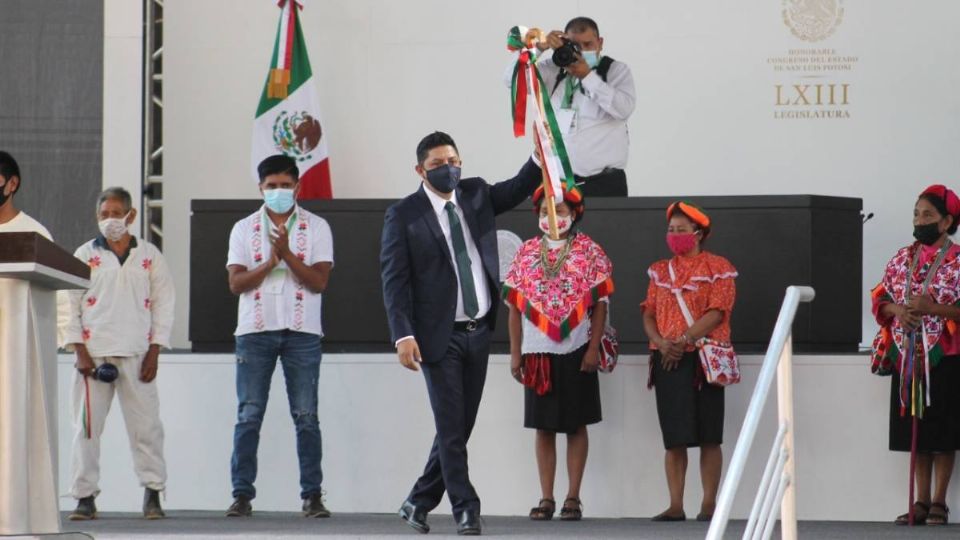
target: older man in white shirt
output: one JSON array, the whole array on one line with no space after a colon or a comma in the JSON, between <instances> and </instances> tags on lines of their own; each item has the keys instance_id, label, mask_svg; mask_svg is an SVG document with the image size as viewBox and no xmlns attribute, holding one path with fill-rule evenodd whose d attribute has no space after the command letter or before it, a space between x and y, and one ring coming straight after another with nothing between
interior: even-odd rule
<instances>
[{"instance_id":1,"label":"older man in white shirt","mask_svg":"<svg viewBox=\"0 0 960 540\"><path fill-rule=\"evenodd\" d=\"M98 197L97 216L101 234L78 248L74 254L91 267L91 287L86 291L63 292L59 304L60 345L76 354L73 406L75 425L71 495L78 500L77 509L69 516L71 520L96 519L95 498L99 493L100 438L114 394L118 395L130 443L136 473L145 491L142 515L149 520L164 517L158 494L164 490L167 477L163 449L163 429L160 419L156 378L160 348L169 347L175 300L173 280L164 258L155 246L130 234L127 229L136 217L130 194L122 188L109 188ZM110 365L115 366L115 380L108 382L109 377Z\"/></svg>"}]
</instances>

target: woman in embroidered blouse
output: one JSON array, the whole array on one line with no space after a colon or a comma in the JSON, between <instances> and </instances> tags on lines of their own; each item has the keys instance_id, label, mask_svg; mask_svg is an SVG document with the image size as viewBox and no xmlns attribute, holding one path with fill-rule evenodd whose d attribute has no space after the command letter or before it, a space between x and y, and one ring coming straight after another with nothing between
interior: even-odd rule
<instances>
[{"instance_id":1,"label":"woman in embroidered blouse","mask_svg":"<svg viewBox=\"0 0 960 540\"><path fill-rule=\"evenodd\" d=\"M700 447L700 470L704 495L697 521L708 521L713 515L722 467L721 447L724 415L724 387L706 384L694 342L703 337L729 342L730 338L730 319L735 297L735 269L727 259L701 249L711 232L710 219L701 209L690 203L681 201L670 205L667 210L668 229L666 242L675 257L655 262L648 270L650 281L646 300L642 304L644 327L650 343L650 385L655 386L657 411L666 451L665 469L670 498L670 508L653 518L654 521L684 521L683 500L688 447ZM688 327L674 290L680 290L695 322Z\"/></svg>"},{"instance_id":2,"label":"woman in embroidered blouse","mask_svg":"<svg viewBox=\"0 0 960 540\"><path fill-rule=\"evenodd\" d=\"M887 265L881 283L872 291L873 311L881 328L873 347L873 371L881 375L892 374L889 428L889 446L891 451L910 451L915 417L917 432L916 485L917 493L913 508L914 524L942 525L947 523L948 510L945 499L954 464L955 451L960 445L960 336L957 323L960 317L960 249L948 237L956 232L960 217L960 200L954 192L941 185L932 185L922 193L915 204L913 221L915 242L899 250ZM895 518L896 524L908 524L909 512ZM936 479L935 491L931 493L931 485L934 475Z\"/></svg>"},{"instance_id":3,"label":"woman in embroidered blouse","mask_svg":"<svg viewBox=\"0 0 960 540\"><path fill-rule=\"evenodd\" d=\"M560 520L579 520L583 516L579 492L588 451L587 425L601 421L601 409L598 377L599 349L607 312L607 297L613 292L612 265L600 246L574 227L582 217L584 209L582 197L578 189L564 191L563 202L556 204L559 241L548 238L547 203L541 186L533 195L534 211L538 213L540 229L546 234L526 241L518 252L505 279L504 297L510 309L511 372L515 379L525 385L524 427L536 429L535 446L542 498L530 512L530 519L550 520L556 509L553 493L556 464L556 433L567 434L567 460L569 487L560 515Z\"/></svg>"}]
</instances>

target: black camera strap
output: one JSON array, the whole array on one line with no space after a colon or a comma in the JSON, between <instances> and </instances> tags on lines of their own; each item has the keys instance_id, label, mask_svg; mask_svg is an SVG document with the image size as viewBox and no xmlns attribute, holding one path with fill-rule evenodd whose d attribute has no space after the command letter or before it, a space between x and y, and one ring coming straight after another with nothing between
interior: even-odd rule
<instances>
[{"instance_id":1,"label":"black camera strap","mask_svg":"<svg viewBox=\"0 0 960 540\"><path fill-rule=\"evenodd\" d=\"M608 73L611 66L615 61L612 57L606 56L601 57L595 70L604 82L606 82ZM552 90L551 95L556 91L560 84L567 76L567 70L561 67L559 73ZM579 91L583 92L582 85Z\"/></svg>"}]
</instances>

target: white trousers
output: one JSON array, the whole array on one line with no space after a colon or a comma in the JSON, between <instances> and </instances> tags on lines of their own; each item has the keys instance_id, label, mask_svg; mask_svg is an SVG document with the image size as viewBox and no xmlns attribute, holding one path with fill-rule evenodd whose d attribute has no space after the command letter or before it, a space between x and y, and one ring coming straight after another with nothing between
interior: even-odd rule
<instances>
[{"instance_id":1,"label":"white trousers","mask_svg":"<svg viewBox=\"0 0 960 540\"><path fill-rule=\"evenodd\" d=\"M73 410L75 422L75 432L73 444L73 474L71 495L77 499L99 494L100 464L100 439L114 395L118 394L133 458L134 467L141 486L160 491L165 490L166 467L163 455L163 429L159 415L159 403L156 379L148 384L139 379L143 355L132 357L118 357L94 358L94 363L98 366L107 361L117 366L120 375L112 384L86 378L76 371L73 389ZM89 413L86 405L89 394Z\"/></svg>"}]
</instances>

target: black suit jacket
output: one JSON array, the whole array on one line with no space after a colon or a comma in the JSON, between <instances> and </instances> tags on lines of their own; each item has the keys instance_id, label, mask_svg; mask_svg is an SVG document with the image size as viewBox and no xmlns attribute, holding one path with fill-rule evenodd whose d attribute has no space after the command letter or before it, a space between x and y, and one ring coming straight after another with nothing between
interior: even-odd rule
<instances>
[{"instance_id":1,"label":"black suit jacket","mask_svg":"<svg viewBox=\"0 0 960 540\"><path fill-rule=\"evenodd\" d=\"M393 342L407 336L415 336L424 362L435 362L441 359L451 339L457 302L458 287L453 259L436 215L422 185L419 190L389 207L385 215L380 258L383 297ZM480 178L462 179L456 186L457 199L465 218L466 224L481 257L493 304L486 319L492 328L495 324L499 295L499 268L495 216L513 208L528 198L541 182L541 169L529 159L514 178L492 185Z\"/></svg>"}]
</instances>

